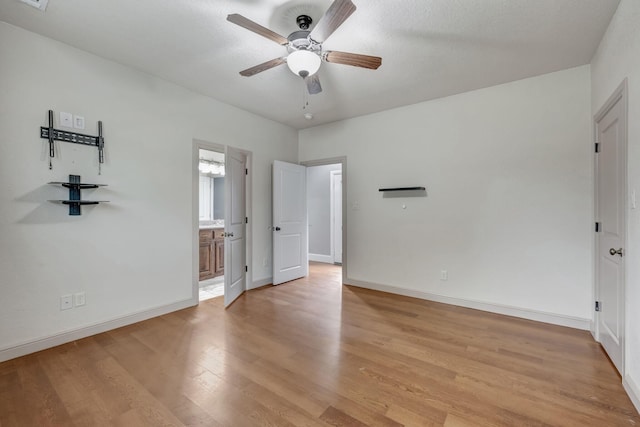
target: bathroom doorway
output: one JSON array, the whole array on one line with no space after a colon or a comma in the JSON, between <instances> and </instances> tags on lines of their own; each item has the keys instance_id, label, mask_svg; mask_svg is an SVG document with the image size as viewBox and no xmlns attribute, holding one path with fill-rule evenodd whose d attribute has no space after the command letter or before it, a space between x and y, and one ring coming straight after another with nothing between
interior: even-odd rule
<instances>
[{"instance_id":1,"label":"bathroom doorway","mask_svg":"<svg viewBox=\"0 0 640 427\"><path fill-rule=\"evenodd\" d=\"M199 183L199 228L198 232L199 242L199 301L224 296L224 281L225 205L225 153L200 148L198 159Z\"/></svg>"}]
</instances>

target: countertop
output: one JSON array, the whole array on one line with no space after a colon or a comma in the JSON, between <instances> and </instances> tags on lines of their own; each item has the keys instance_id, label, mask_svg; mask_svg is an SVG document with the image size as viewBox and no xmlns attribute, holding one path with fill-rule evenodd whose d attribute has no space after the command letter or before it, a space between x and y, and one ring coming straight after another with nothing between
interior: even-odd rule
<instances>
[{"instance_id":1,"label":"countertop","mask_svg":"<svg viewBox=\"0 0 640 427\"><path fill-rule=\"evenodd\" d=\"M214 225L208 225L204 226L200 226L199 228L200 230L215 229L224 229L224 226Z\"/></svg>"}]
</instances>

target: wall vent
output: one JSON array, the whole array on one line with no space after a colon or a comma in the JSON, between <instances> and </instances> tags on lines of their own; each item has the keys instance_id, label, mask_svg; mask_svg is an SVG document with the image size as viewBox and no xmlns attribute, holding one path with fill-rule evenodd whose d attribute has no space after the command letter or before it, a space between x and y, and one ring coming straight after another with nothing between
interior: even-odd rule
<instances>
[{"instance_id":1,"label":"wall vent","mask_svg":"<svg viewBox=\"0 0 640 427\"><path fill-rule=\"evenodd\" d=\"M31 6L36 8L42 11L45 11L48 1L49 0L18 0L20 1Z\"/></svg>"}]
</instances>

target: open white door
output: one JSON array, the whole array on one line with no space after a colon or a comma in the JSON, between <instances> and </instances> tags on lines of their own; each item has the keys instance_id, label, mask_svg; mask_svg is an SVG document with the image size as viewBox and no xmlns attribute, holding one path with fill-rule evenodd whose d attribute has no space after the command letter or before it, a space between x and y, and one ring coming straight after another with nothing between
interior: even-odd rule
<instances>
[{"instance_id":1,"label":"open white door","mask_svg":"<svg viewBox=\"0 0 640 427\"><path fill-rule=\"evenodd\" d=\"M342 263L342 211L342 171L331 171L331 223L332 242L333 262L340 264Z\"/></svg>"},{"instance_id":2,"label":"open white door","mask_svg":"<svg viewBox=\"0 0 640 427\"><path fill-rule=\"evenodd\" d=\"M306 191L306 167L298 165L274 160L273 171L273 284L276 285L299 278L304 277L308 274L308 237Z\"/></svg>"},{"instance_id":3,"label":"open white door","mask_svg":"<svg viewBox=\"0 0 640 427\"><path fill-rule=\"evenodd\" d=\"M246 198L245 194L246 182L246 155L238 150L227 146L225 152L225 167L226 171L225 182L225 231L224 254L224 306L228 306L246 290Z\"/></svg>"},{"instance_id":4,"label":"open white door","mask_svg":"<svg viewBox=\"0 0 640 427\"><path fill-rule=\"evenodd\" d=\"M597 145L596 164L596 213L599 231L596 235L597 270L596 287L597 307L599 311L596 316L599 340L619 372L624 376L624 372L625 272L624 262L626 227L626 188L627 136L626 92L624 84L595 117Z\"/></svg>"}]
</instances>

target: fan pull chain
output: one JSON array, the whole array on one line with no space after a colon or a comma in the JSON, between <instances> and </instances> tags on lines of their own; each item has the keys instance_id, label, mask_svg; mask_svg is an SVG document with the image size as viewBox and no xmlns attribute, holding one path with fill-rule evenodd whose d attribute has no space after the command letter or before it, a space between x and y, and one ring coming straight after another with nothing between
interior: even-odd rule
<instances>
[{"instance_id":1,"label":"fan pull chain","mask_svg":"<svg viewBox=\"0 0 640 427\"><path fill-rule=\"evenodd\" d=\"M303 78L302 93L302 109L303 111L306 110L309 105L309 96L306 85Z\"/></svg>"}]
</instances>

